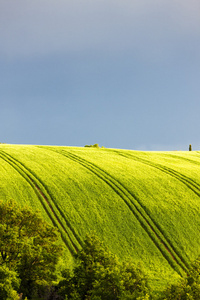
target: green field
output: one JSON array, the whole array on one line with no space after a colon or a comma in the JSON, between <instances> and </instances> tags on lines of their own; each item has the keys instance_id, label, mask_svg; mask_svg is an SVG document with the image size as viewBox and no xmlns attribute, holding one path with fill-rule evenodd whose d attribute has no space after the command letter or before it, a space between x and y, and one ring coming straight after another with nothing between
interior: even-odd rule
<instances>
[{"instance_id":1,"label":"green field","mask_svg":"<svg viewBox=\"0 0 200 300\"><path fill-rule=\"evenodd\" d=\"M142 263L151 281L152 288L156 290L163 289L167 283L175 281L186 273L191 261L195 259L200 253L200 152L145 152L117 149L44 146L14 145L0 144L0 199L5 200L14 199L23 205L27 204L40 211L45 219L58 227L63 241L66 246L66 255L70 259L83 244L87 232L95 232L108 247L111 251L118 255L121 260L130 258L135 262Z\"/></svg>"}]
</instances>

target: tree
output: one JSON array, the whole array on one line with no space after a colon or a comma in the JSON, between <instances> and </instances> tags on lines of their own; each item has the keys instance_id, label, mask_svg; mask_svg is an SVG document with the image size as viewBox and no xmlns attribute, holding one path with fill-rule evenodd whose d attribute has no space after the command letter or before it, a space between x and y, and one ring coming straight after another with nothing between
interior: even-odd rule
<instances>
[{"instance_id":1,"label":"tree","mask_svg":"<svg viewBox=\"0 0 200 300\"><path fill-rule=\"evenodd\" d=\"M87 235L83 249L79 251L76 257L77 261L77 264L72 274L67 269L63 275L64 279L58 284L58 290L64 299L82 300L86 299L95 300L135 299L149 299L149 290L147 284L147 280L144 274L139 267L134 266L132 263L120 263L118 259L115 255L108 251L98 237L93 235L88 237Z\"/></svg>"},{"instance_id":2,"label":"tree","mask_svg":"<svg viewBox=\"0 0 200 300\"><path fill-rule=\"evenodd\" d=\"M4 267L0 266L0 299L5 300L3 299L10 300L18 300L19 298L19 297L16 290L18 289L20 284L20 280L17 275L16 272L9 270L5 265Z\"/></svg>"},{"instance_id":3,"label":"tree","mask_svg":"<svg viewBox=\"0 0 200 300\"><path fill-rule=\"evenodd\" d=\"M0 201L0 266L8 268L11 271L15 271L18 275L20 279L19 291L29 298L34 290L36 294L40 289L40 288L51 284L51 283L55 278L55 270L58 259L62 252L62 248L58 241L58 233L56 229L44 221L38 212L33 212L31 208L25 207L21 207L14 201L8 201L6 202Z\"/></svg>"},{"instance_id":4,"label":"tree","mask_svg":"<svg viewBox=\"0 0 200 300\"><path fill-rule=\"evenodd\" d=\"M200 257L198 257L191 265L186 278L181 279L177 284L174 284L167 288L162 299L167 300L199 300L200 298Z\"/></svg>"}]
</instances>

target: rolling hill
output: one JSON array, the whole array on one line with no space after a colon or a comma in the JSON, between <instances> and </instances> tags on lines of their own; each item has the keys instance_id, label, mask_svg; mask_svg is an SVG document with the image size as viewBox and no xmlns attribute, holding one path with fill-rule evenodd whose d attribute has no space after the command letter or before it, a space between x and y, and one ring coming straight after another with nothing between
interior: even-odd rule
<instances>
[{"instance_id":1,"label":"rolling hill","mask_svg":"<svg viewBox=\"0 0 200 300\"><path fill-rule=\"evenodd\" d=\"M66 247L66 255L70 259L83 244L84 238L88 232L95 232L103 240L110 250L118 255L121 260L131 258L134 262L142 264L150 278L153 289L158 290L163 288L167 282L173 282L186 273L191 261L195 259L200 253L200 152L142 152L138 151L100 148L48 146L16 145L0 144L0 199L5 200L14 199L23 205L27 204L40 211L47 221L58 227L62 240Z\"/></svg>"}]
</instances>

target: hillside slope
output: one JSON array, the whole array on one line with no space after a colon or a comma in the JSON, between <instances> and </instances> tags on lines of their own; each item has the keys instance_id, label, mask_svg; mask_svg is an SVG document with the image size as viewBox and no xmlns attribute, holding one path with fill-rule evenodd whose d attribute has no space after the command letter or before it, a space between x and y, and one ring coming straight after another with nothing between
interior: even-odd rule
<instances>
[{"instance_id":1,"label":"hillside slope","mask_svg":"<svg viewBox=\"0 0 200 300\"><path fill-rule=\"evenodd\" d=\"M0 199L14 199L23 205L28 204L41 211L44 218L58 227L70 258L82 246L86 233L93 231L107 244L111 251L115 253L122 259L130 257L136 262L141 262L144 266L152 281L152 286L157 290L167 281L172 281L186 272L191 260L195 259L200 253L200 247L199 243L200 231L200 152L143 152L127 150L87 148L44 146L12 145L0 144Z\"/></svg>"}]
</instances>

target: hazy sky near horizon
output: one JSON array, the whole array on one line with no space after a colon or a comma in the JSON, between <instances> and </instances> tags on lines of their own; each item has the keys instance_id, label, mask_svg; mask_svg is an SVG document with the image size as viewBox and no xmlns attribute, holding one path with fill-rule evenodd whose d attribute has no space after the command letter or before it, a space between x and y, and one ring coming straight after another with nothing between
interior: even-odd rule
<instances>
[{"instance_id":1,"label":"hazy sky near horizon","mask_svg":"<svg viewBox=\"0 0 200 300\"><path fill-rule=\"evenodd\" d=\"M139 150L187 150L191 143L194 150L200 150L200 0L31 0L0 0L0 142L15 144L30 144L80 146L97 143L103 147Z\"/></svg>"}]
</instances>

